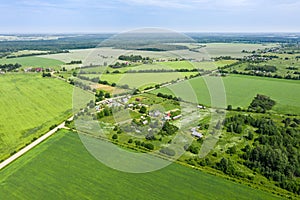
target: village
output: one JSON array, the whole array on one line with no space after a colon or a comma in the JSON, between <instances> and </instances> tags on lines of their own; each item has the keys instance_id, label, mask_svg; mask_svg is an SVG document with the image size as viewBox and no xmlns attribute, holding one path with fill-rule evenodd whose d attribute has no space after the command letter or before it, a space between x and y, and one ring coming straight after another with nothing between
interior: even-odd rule
<instances>
[{"instance_id":1,"label":"village","mask_svg":"<svg viewBox=\"0 0 300 200\"><path fill-rule=\"evenodd\" d=\"M180 107L176 106L172 106L169 110L162 109L162 106L154 106L147 102L149 94L144 94L135 96L131 95L126 95L121 97L117 97L106 99L96 103L95 109L97 114L102 112L108 108L114 111L112 111L111 115L115 115L113 121L109 122L113 124L121 127L127 127L123 128L130 132L147 135L150 133L156 133L160 132L165 123L169 123L175 126L181 126L181 122L188 117L189 113L182 113ZM189 126L185 128L186 132L191 136L196 139L200 139L204 137L204 133L200 132L201 128L200 126ZM192 112L204 111L208 108L202 105L192 105ZM129 113L131 113L126 119L118 120L118 115L125 115ZM160 98L155 95L151 95L151 100ZM173 103L172 101L168 101L169 105Z\"/></svg>"}]
</instances>

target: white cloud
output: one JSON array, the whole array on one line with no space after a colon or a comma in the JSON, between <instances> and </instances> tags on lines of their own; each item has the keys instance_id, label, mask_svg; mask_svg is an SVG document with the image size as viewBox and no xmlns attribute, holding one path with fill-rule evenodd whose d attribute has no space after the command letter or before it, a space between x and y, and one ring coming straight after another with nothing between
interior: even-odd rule
<instances>
[{"instance_id":1,"label":"white cloud","mask_svg":"<svg viewBox=\"0 0 300 200\"><path fill-rule=\"evenodd\" d=\"M210 8L215 8L219 9L222 8L239 7L243 6L243 7L251 5L253 1L247 0L186 0L182 1L178 0L119 0L122 2L129 3L127 4L134 5L142 5L158 7L173 8L193 8L197 9Z\"/></svg>"}]
</instances>

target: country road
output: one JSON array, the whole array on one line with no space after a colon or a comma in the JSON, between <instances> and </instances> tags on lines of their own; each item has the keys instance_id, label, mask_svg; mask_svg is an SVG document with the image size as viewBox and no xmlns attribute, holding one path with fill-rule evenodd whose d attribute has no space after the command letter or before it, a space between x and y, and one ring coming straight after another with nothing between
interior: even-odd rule
<instances>
[{"instance_id":1,"label":"country road","mask_svg":"<svg viewBox=\"0 0 300 200\"><path fill-rule=\"evenodd\" d=\"M65 127L65 120L64 122L48 132L33 142L16 153L7 159L0 163L0 170L2 169L17 159L23 155L27 152L34 148L36 146L44 141L56 132L57 130ZM68 119L68 120L72 120L73 118L73 116Z\"/></svg>"}]
</instances>

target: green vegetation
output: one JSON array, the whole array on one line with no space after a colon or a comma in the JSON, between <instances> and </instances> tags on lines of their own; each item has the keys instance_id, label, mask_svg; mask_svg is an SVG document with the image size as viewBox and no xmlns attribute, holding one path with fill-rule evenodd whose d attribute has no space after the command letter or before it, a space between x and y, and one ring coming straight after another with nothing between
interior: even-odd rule
<instances>
[{"instance_id":1,"label":"green vegetation","mask_svg":"<svg viewBox=\"0 0 300 200\"><path fill-rule=\"evenodd\" d=\"M58 199L62 197L70 199L83 198L91 198L100 197L103 199L179 199L185 198L190 199L213 199L217 198L224 199L279 199L273 195L211 175L176 164L171 165L158 171L144 174L132 174L120 172L109 168L92 157L85 148L76 134L62 130L43 143L1 171L0 184L0 199L31 199L35 198L54 199ZM22 187L14 187L17 185L22 185Z\"/></svg>"},{"instance_id":2,"label":"green vegetation","mask_svg":"<svg viewBox=\"0 0 300 200\"><path fill-rule=\"evenodd\" d=\"M131 88L136 88L143 89L150 86L155 86L156 84L160 84L169 82L173 80L175 81L178 79L184 79L186 75L187 76L198 74L195 72L189 72L185 73L152 73L124 74L108 74L96 75L92 74L86 75L88 74L81 75L91 78L99 77L100 75L100 80L105 81L106 81L111 84L113 83L117 83L117 85L127 85Z\"/></svg>"},{"instance_id":3,"label":"green vegetation","mask_svg":"<svg viewBox=\"0 0 300 200\"><path fill-rule=\"evenodd\" d=\"M38 57L32 56L28 57L13 58L7 59L0 59L0 64L5 64L18 63L22 65L23 67L24 68L29 67L33 67L48 68L59 69L62 64L64 64L64 63L58 60L51 59Z\"/></svg>"},{"instance_id":4,"label":"green vegetation","mask_svg":"<svg viewBox=\"0 0 300 200\"><path fill-rule=\"evenodd\" d=\"M300 114L300 107L299 105L300 93L295 91L299 91L300 82L296 81L265 78L246 76L234 75L230 75L230 76L222 78L226 90L227 104L231 105L235 108L237 107L241 107L245 109L249 106L254 96L258 94L263 94L268 96L272 99L276 101L277 104L274 106L273 110L281 113ZM192 87L194 90L198 98L198 103L206 105L210 105L210 96L206 84L203 77L199 77L183 82L177 83L166 88L161 88L155 91L155 93L172 94L176 90L176 95L183 99L188 101L194 98L190 95L192 95L187 88ZM206 80L213 86L214 81L219 78L213 77L205 77L205 81Z\"/></svg>"},{"instance_id":5,"label":"green vegetation","mask_svg":"<svg viewBox=\"0 0 300 200\"><path fill-rule=\"evenodd\" d=\"M231 163L231 172L225 171L224 167L219 169L223 171L227 174L241 176L241 174L236 171L238 164L236 163L241 163L255 172L262 174L270 180L276 182L276 185L287 190L299 195L300 193L300 164L298 159L299 157L299 143L300 139L299 134L300 133L299 124L300 120L297 118L292 118L288 117L279 122L274 116L273 118L267 117L261 117L250 115L235 115L226 119L224 124L228 132L236 133L236 136L243 134L248 142L244 143L245 146L239 150L239 156L234 158L233 154L237 154L236 144L243 144L238 142L233 146L230 147L226 152L232 155L231 158L236 161L242 159L242 162ZM243 132L243 129L248 129L248 136L245 136L246 131Z\"/></svg>"},{"instance_id":6,"label":"green vegetation","mask_svg":"<svg viewBox=\"0 0 300 200\"><path fill-rule=\"evenodd\" d=\"M248 109L248 111L261 113L265 113L267 111L272 109L272 107L277 103L274 100L270 99L271 98L263 95L260 95L258 94L251 103Z\"/></svg>"},{"instance_id":7,"label":"green vegetation","mask_svg":"<svg viewBox=\"0 0 300 200\"><path fill-rule=\"evenodd\" d=\"M17 70L18 68L23 67L19 64L18 63L14 64L6 64L0 65L0 71L4 71L5 72Z\"/></svg>"},{"instance_id":8,"label":"green vegetation","mask_svg":"<svg viewBox=\"0 0 300 200\"><path fill-rule=\"evenodd\" d=\"M1 99L0 108L1 112L0 127L0 139L1 143L0 152L0 160L6 158L38 137L48 131L50 126L60 123L64 120L71 114L72 98L72 88L70 85L58 80L49 78L44 78L40 75L26 74L8 74L4 75L1 75L0 80Z\"/></svg>"}]
</instances>

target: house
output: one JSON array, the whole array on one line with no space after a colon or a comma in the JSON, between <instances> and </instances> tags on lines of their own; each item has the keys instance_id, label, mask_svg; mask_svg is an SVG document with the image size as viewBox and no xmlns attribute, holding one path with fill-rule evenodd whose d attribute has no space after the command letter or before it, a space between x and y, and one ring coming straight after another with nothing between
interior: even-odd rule
<instances>
[{"instance_id":1,"label":"house","mask_svg":"<svg viewBox=\"0 0 300 200\"><path fill-rule=\"evenodd\" d=\"M43 69L41 68L35 68L35 72L42 72Z\"/></svg>"},{"instance_id":2,"label":"house","mask_svg":"<svg viewBox=\"0 0 300 200\"><path fill-rule=\"evenodd\" d=\"M147 125L148 123L148 121L146 120L142 122L144 124L142 125Z\"/></svg>"},{"instance_id":3,"label":"house","mask_svg":"<svg viewBox=\"0 0 300 200\"><path fill-rule=\"evenodd\" d=\"M27 68L23 71L26 72L31 72L32 70L31 66L30 68Z\"/></svg>"},{"instance_id":4,"label":"house","mask_svg":"<svg viewBox=\"0 0 300 200\"><path fill-rule=\"evenodd\" d=\"M198 105L197 108L201 109L205 109L207 107L200 105Z\"/></svg>"},{"instance_id":5,"label":"house","mask_svg":"<svg viewBox=\"0 0 300 200\"><path fill-rule=\"evenodd\" d=\"M130 100L129 99L125 97L125 98L122 99L123 104L124 103L126 103Z\"/></svg>"},{"instance_id":6,"label":"house","mask_svg":"<svg viewBox=\"0 0 300 200\"><path fill-rule=\"evenodd\" d=\"M199 138L199 139L203 137L204 136L200 133L196 131L194 131L193 133L192 131L192 136Z\"/></svg>"},{"instance_id":7,"label":"house","mask_svg":"<svg viewBox=\"0 0 300 200\"><path fill-rule=\"evenodd\" d=\"M197 128L193 128L191 129L192 135L193 136L199 138L199 139L203 137L202 133L200 133L195 129Z\"/></svg>"}]
</instances>

